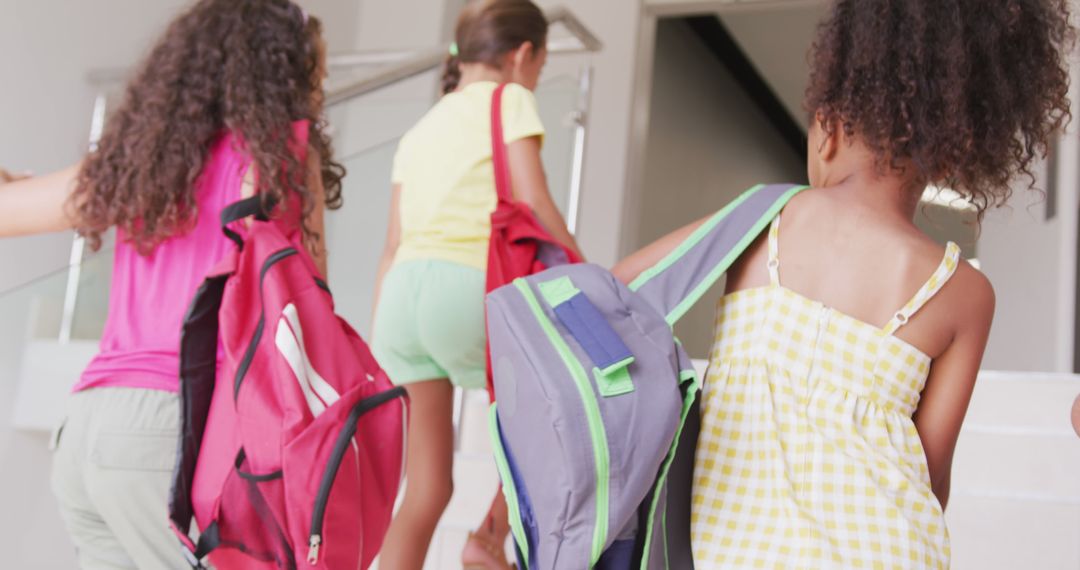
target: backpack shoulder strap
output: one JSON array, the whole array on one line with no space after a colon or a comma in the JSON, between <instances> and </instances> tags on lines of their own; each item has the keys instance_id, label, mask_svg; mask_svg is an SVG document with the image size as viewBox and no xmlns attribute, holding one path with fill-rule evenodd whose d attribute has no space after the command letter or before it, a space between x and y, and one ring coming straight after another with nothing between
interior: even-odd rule
<instances>
[{"instance_id":1,"label":"backpack shoulder strap","mask_svg":"<svg viewBox=\"0 0 1080 570\"><path fill-rule=\"evenodd\" d=\"M184 554L193 567L202 568L199 561L219 544L215 526L204 530L196 543L188 536L194 512L191 500L195 469L205 430L216 379L219 332L219 314L226 282L232 273L223 272L209 276L199 288L186 314L181 333L180 352L181 431L168 506L172 528L185 547Z\"/></svg>"},{"instance_id":2,"label":"backpack shoulder strap","mask_svg":"<svg viewBox=\"0 0 1080 570\"><path fill-rule=\"evenodd\" d=\"M508 202L513 202L512 184L510 175L508 154L504 138L502 111L502 102L506 84L504 83L497 86L492 94L491 113L491 130L492 158L496 190L499 201Z\"/></svg>"},{"instance_id":3,"label":"backpack shoulder strap","mask_svg":"<svg viewBox=\"0 0 1080 570\"><path fill-rule=\"evenodd\" d=\"M276 201L272 196L264 194L257 194L227 205L220 213L222 232L241 249L243 248L243 237L229 225L253 215L257 221L267 221L271 218L268 213L276 207Z\"/></svg>"},{"instance_id":4,"label":"backpack shoulder strap","mask_svg":"<svg viewBox=\"0 0 1080 570\"><path fill-rule=\"evenodd\" d=\"M716 282L763 231L792 197L808 187L788 184L756 185L710 218L669 254L630 284L630 289L638 293L664 314L669 324L674 325Z\"/></svg>"}]
</instances>

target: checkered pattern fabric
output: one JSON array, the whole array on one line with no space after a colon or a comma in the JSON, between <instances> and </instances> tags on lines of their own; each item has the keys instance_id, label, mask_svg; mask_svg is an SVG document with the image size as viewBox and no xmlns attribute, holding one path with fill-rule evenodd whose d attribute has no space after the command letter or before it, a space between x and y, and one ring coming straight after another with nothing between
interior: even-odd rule
<instances>
[{"instance_id":1,"label":"checkered pattern fabric","mask_svg":"<svg viewBox=\"0 0 1080 570\"><path fill-rule=\"evenodd\" d=\"M913 569L948 568L950 547L941 507L932 492L923 448L912 420L932 359L893 334L949 280L959 261L959 248L951 243L941 265L917 296L882 330L798 294L779 285L778 217L771 227L769 240L771 285L737 292L721 299L717 312L716 339L702 397L702 426L696 458L692 515L692 538L697 569Z\"/></svg>"}]
</instances>

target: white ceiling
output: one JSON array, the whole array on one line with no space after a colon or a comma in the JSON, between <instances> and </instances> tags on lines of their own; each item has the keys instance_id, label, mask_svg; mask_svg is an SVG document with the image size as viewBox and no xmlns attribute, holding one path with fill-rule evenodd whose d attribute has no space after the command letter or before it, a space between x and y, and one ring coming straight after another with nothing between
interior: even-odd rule
<instances>
[{"instance_id":1,"label":"white ceiling","mask_svg":"<svg viewBox=\"0 0 1080 570\"><path fill-rule=\"evenodd\" d=\"M827 13L827 5L802 5L782 8L767 7L757 10L743 8L737 11L722 12L718 15L738 43L796 120L805 125L806 115L802 108L803 95L808 81L807 53L815 35L817 24Z\"/></svg>"}]
</instances>

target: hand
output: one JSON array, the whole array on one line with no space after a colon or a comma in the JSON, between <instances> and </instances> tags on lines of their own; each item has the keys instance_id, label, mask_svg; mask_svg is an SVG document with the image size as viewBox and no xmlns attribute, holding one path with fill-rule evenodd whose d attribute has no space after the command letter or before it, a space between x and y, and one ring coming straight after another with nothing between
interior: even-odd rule
<instances>
[{"instance_id":1,"label":"hand","mask_svg":"<svg viewBox=\"0 0 1080 570\"><path fill-rule=\"evenodd\" d=\"M0 184L4 184L21 180L26 179L31 177L31 175L27 173L19 174L14 174L0 167Z\"/></svg>"},{"instance_id":2,"label":"hand","mask_svg":"<svg viewBox=\"0 0 1080 570\"><path fill-rule=\"evenodd\" d=\"M1073 426L1078 436L1080 436L1080 396L1078 396L1074 402L1071 415L1072 419Z\"/></svg>"}]
</instances>

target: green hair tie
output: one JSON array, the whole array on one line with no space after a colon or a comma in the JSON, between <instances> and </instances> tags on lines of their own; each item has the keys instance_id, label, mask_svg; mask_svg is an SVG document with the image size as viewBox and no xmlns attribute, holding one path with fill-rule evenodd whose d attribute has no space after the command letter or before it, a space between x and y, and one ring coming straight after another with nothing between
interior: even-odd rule
<instances>
[{"instance_id":1,"label":"green hair tie","mask_svg":"<svg viewBox=\"0 0 1080 570\"><path fill-rule=\"evenodd\" d=\"M449 46L449 54L454 57L459 57L459 50L458 45L455 40Z\"/></svg>"}]
</instances>

